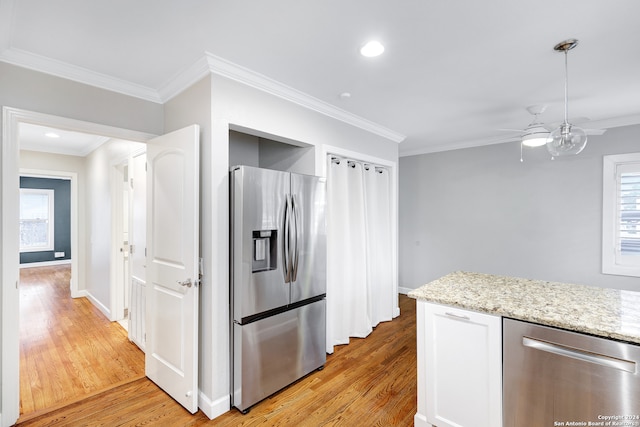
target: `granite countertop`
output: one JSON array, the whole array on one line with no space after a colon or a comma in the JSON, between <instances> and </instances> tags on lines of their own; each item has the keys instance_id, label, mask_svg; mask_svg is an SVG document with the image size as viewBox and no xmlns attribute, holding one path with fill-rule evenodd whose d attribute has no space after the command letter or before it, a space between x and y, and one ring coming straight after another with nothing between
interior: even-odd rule
<instances>
[{"instance_id":1,"label":"granite countertop","mask_svg":"<svg viewBox=\"0 0 640 427\"><path fill-rule=\"evenodd\" d=\"M407 293L409 297L419 300L442 304L565 329L640 344L640 292L627 291L589 286L466 272L454 272Z\"/></svg>"}]
</instances>

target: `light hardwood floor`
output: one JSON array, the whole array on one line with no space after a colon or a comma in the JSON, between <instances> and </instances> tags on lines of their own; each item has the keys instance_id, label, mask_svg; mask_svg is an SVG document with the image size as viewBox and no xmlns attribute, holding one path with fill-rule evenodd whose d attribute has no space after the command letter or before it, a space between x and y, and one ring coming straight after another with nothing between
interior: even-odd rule
<instances>
[{"instance_id":1,"label":"light hardwood floor","mask_svg":"<svg viewBox=\"0 0 640 427\"><path fill-rule=\"evenodd\" d=\"M20 269L20 421L32 418L45 411L65 406L125 383L144 377L144 353L128 340L126 331L116 322L111 322L85 298L71 299L69 287L70 265Z\"/></svg>"},{"instance_id":2,"label":"light hardwood floor","mask_svg":"<svg viewBox=\"0 0 640 427\"><path fill-rule=\"evenodd\" d=\"M367 339L352 339L349 345L336 347L334 354L328 356L324 370L315 372L257 404L245 415L234 409L211 421L201 412L191 415L146 378L138 379L45 414L20 422L21 426L187 426L213 425L225 427L236 426L412 426L416 407L416 366L415 301L400 295L401 316L390 322L380 323Z\"/></svg>"}]
</instances>

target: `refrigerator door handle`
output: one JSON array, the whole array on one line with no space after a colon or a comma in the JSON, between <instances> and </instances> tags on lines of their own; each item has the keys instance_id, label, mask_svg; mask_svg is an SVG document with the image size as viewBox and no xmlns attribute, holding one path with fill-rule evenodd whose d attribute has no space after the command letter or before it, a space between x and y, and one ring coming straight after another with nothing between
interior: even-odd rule
<instances>
[{"instance_id":1,"label":"refrigerator door handle","mask_svg":"<svg viewBox=\"0 0 640 427\"><path fill-rule=\"evenodd\" d=\"M289 202L289 196L286 194L285 199L284 215L283 224L283 236L282 240L283 254L282 256L283 260L283 269L284 279L285 283L290 283L291 279L291 275L290 268L291 268L289 255L290 247L290 225Z\"/></svg>"},{"instance_id":2,"label":"refrigerator door handle","mask_svg":"<svg viewBox=\"0 0 640 427\"><path fill-rule=\"evenodd\" d=\"M298 265L299 255L299 235L298 231L299 225L299 216L297 204L295 202L295 197L293 194L291 197L292 204L293 218L294 227L293 228L293 233L294 247L293 251L292 272L292 276L291 281L294 282L297 280Z\"/></svg>"}]
</instances>

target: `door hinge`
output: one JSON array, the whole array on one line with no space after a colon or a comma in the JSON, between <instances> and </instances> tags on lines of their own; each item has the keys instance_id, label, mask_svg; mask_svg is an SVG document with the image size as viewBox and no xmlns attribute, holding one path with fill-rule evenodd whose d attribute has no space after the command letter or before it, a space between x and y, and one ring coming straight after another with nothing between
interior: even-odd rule
<instances>
[{"instance_id":1,"label":"door hinge","mask_svg":"<svg viewBox=\"0 0 640 427\"><path fill-rule=\"evenodd\" d=\"M134 182L133 178L130 178L130 188L133 189L134 187L133 181Z\"/></svg>"},{"instance_id":2,"label":"door hinge","mask_svg":"<svg viewBox=\"0 0 640 427\"><path fill-rule=\"evenodd\" d=\"M199 286L202 284L202 279L204 272L203 262L203 258L200 257L198 260L198 280L196 281L196 285Z\"/></svg>"},{"instance_id":3,"label":"door hinge","mask_svg":"<svg viewBox=\"0 0 640 427\"><path fill-rule=\"evenodd\" d=\"M147 250L146 246L144 252L146 258L147 255Z\"/></svg>"}]
</instances>

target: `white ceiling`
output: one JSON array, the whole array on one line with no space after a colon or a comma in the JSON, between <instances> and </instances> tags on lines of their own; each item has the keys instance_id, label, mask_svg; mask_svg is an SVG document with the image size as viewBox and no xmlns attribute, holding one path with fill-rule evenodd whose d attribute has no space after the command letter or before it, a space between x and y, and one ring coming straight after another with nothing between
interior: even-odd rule
<instances>
[{"instance_id":1,"label":"white ceiling","mask_svg":"<svg viewBox=\"0 0 640 427\"><path fill-rule=\"evenodd\" d=\"M94 135L78 132L51 128L43 126L25 123L20 123L19 131L20 147L23 150L37 151L69 155L84 157L91 152L110 139L109 137ZM47 135L53 133L58 137L51 137Z\"/></svg>"},{"instance_id":2,"label":"white ceiling","mask_svg":"<svg viewBox=\"0 0 640 427\"><path fill-rule=\"evenodd\" d=\"M601 128L640 123L640 2L636 0L540 0L535 2L520 0L320 0L206 0L91 0L0 0L0 60L109 88L159 102L165 101L167 89L185 71L209 54L251 70L344 111L391 130L404 155L504 142L518 136L498 129L524 129L532 119L525 107L536 104L549 105L541 119L546 123L560 122L563 116L564 57L552 47L566 38L578 38L580 45L569 53L569 121L591 128ZM387 46L383 56L366 59L357 53L360 46L374 37ZM347 100L338 96L345 91L352 94Z\"/></svg>"}]
</instances>

